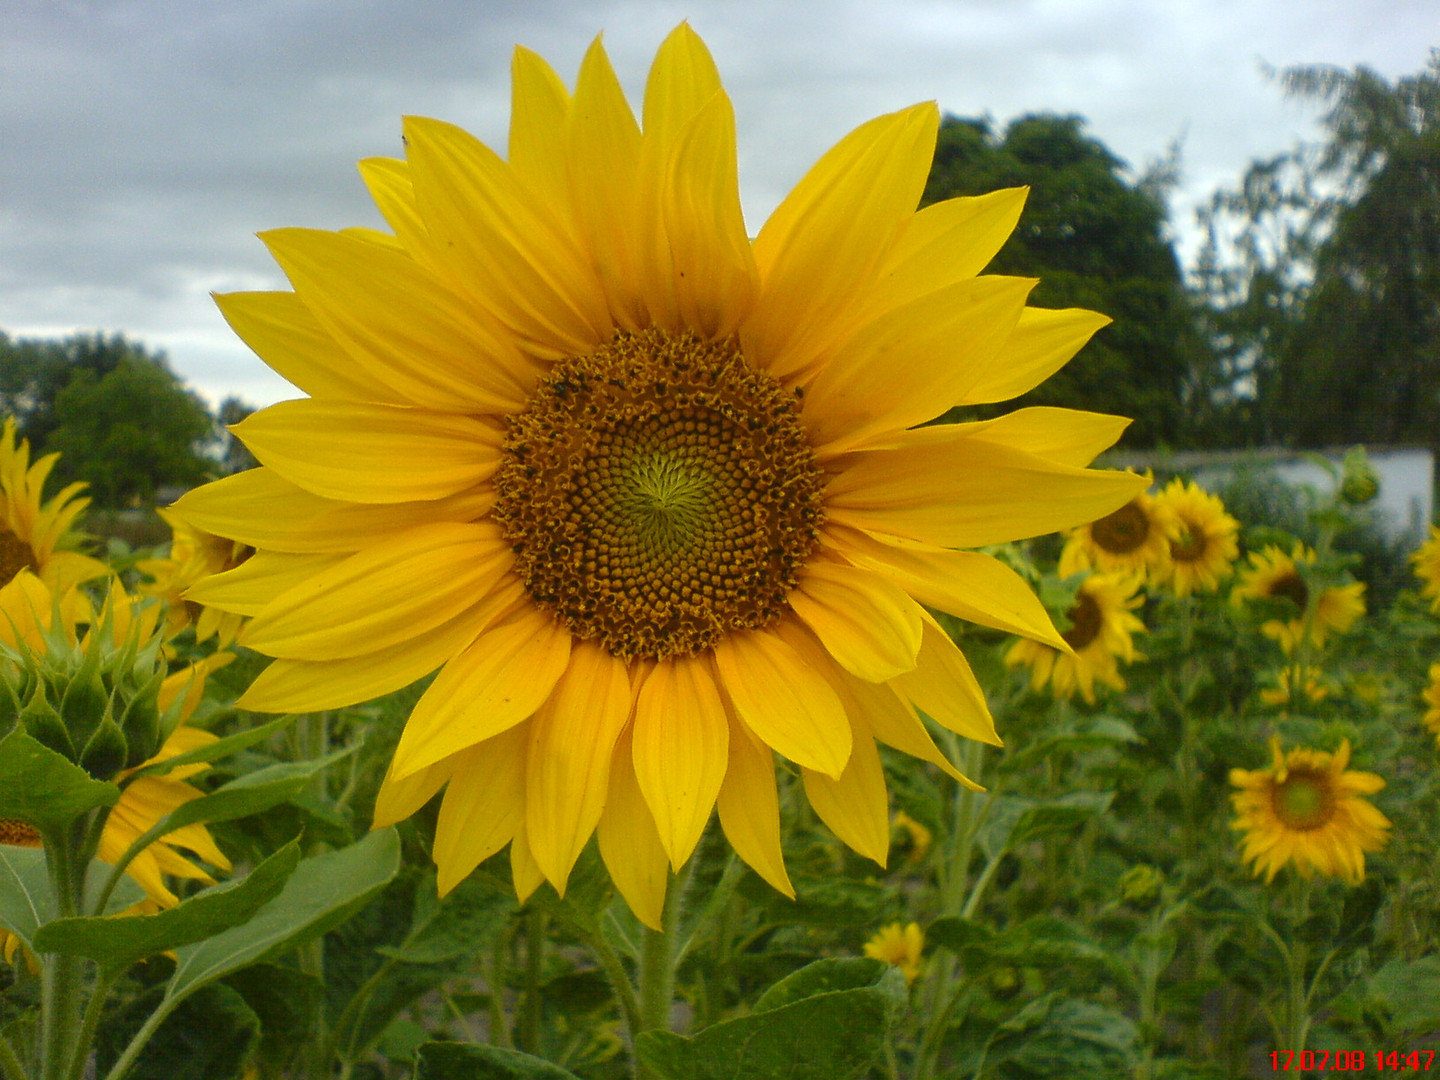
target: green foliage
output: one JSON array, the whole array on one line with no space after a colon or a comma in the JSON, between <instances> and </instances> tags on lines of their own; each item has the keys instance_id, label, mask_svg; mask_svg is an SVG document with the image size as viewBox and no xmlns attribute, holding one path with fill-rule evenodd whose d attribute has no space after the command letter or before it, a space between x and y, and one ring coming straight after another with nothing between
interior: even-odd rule
<instances>
[{"instance_id":1,"label":"green foliage","mask_svg":"<svg viewBox=\"0 0 1440 1080\"><path fill-rule=\"evenodd\" d=\"M94 779L85 771L17 727L0 740L0 817L22 820L41 830L59 831L90 810L115 804L121 794L115 784Z\"/></svg>"},{"instance_id":2,"label":"green foliage","mask_svg":"<svg viewBox=\"0 0 1440 1080\"><path fill-rule=\"evenodd\" d=\"M261 1039L260 1020L241 994L223 984L208 986L179 1006L152 1036L126 1076L126 1080L240 1080ZM153 992L141 996L102 1027L97 1044L97 1061L102 1075L113 1066L120 1054L156 1005L160 994Z\"/></svg>"},{"instance_id":3,"label":"green foliage","mask_svg":"<svg viewBox=\"0 0 1440 1080\"><path fill-rule=\"evenodd\" d=\"M578 1080L573 1073L528 1054L505 1048L448 1042L432 1042L420 1046L417 1051L414 1080Z\"/></svg>"}]
</instances>

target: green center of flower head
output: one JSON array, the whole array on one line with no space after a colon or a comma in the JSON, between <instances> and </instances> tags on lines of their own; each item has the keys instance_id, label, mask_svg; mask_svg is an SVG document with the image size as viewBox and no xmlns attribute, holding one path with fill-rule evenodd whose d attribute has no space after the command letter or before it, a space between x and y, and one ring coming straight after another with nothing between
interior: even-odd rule
<instances>
[{"instance_id":1,"label":"green center of flower head","mask_svg":"<svg viewBox=\"0 0 1440 1080\"><path fill-rule=\"evenodd\" d=\"M1076 603L1066 614L1072 625L1061 635L1071 647L1078 651L1089 645L1098 638L1103 628L1103 613L1097 601L1089 593L1081 592L1077 597Z\"/></svg>"},{"instance_id":2,"label":"green center of flower head","mask_svg":"<svg viewBox=\"0 0 1440 1080\"><path fill-rule=\"evenodd\" d=\"M659 658L698 653L734 630L762 628L783 614L798 571L818 547L825 479L798 415L800 400L769 376L748 366L733 341L703 342L692 335L649 330L621 333L595 353L563 361L537 387L522 413L509 417L494 512L515 552L516 569L532 599L564 621L577 637L597 640L615 656Z\"/></svg>"},{"instance_id":3,"label":"green center of flower head","mask_svg":"<svg viewBox=\"0 0 1440 1080\"><path fill-rule=\"evenodd\" d=\"M0 526L0 586L7 584L23 569L39 570L30 546L4 526Z\"/></svg>"},{"instance_id":4,"label":"green center of flower head","mask_svg":"<svg viewBox=\"0 0 1440 1080\"><path fill-rule=\"evenodd\" d=\"M1277 578L1271 583L1267 591L1271 597L1287 599L1294 603L1297 609L1303 613L1308 603L1309 591L1305 582L1297 571L1291 570Z\"/></svg>"},{"instance_id":5,"label":"green center of flower head","mask_svg":"<svg viewBox=\"0 0 1440 1080\"><path fill-rule=\"evenodd\" d=\"M1091 535L1095 544L1104 551L1118 555L1128 554L1140 548L1147 540L1150 528L1150 516L1133 500L1114 512L1094 522L1091 527Z\"/></svg>"},{"instance_id":6,"label":"green center of flower head","mask_svg":"<svg viewBox=\"0 0 1440 1080\"><path fill-rule=\"evenodd\" d=\"M1283 782L1276 785L1272 797L1273 808L1278 819L1288 828L1300 831L1314 830L1326 824L1332 815L1333 798L1327 776L1304 769L1291 769Z\"/></svg>"}]
</instances>

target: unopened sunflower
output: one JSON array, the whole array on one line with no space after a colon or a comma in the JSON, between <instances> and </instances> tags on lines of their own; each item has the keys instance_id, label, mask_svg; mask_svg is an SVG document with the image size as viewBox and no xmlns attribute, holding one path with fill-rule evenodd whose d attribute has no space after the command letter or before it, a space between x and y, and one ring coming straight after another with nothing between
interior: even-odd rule
<instances>
[{"instance_id":1,"label":"unopened sunflower","mask_svg":"<svg viewBox=\"0 0 1440 1080\"><path fill-rule=\"evenodd\" d=\"M1112 513L1077 528L1068 536L1059 561L1059 573L1065 577L1091 568L1108 573L1124 573L1143 577L1163 574L1170 558L1171 537L1175 530L1174 518L1166 504L1142 490L1129 502ZM1144 478L1148 487L1153 478L1148 473Z\"/></svg>"},{"instance_id":2,"label":"unopened sunflower","mask_svg":"<svg viewBox=\"0 0 1440 1080\"><path fill-rule=\"evenodd\" d=\"M41 498L44 484L60 455L50 453L31 464L29 440L17 440L15 419L7 417L0 431L0 587L11 582L22 569L32 571L57 595L66 594L72 585L110 573L107 565L73 550L78 537L71 530L77 517L91 501L78 495L86 485L80 481L67 486L46 501Z\"/></svg>"},{"instance_id":3,"label":"unopened sunflower","mask_svg":"<svg viewBox=\"0 0 1440 1080\"><path fill-rule=\"evenodd\" d=\"M335 707L387 693L441 668L410 717L378 800L377 824L405 818L447 784L433 851L445 891L507 843L519 894L547 879L559 890L592 832L618 887L641 919L657 926L669 871L687 860L714 806L736 851L778 890L792 892L781 858L774 751L798 765L812 806L846 843L883 864L890 822L876 738L954 773L915 711L969 738L998 742L982 693L963 656L920 605L1058 644L1055 628L1018 576L989 556L956 550L1072 527L1123 506L1144 480L1084 467L1124 429L1124 420L1046 407L960 426L916 427L950 404L1002 401L1030 389L1067 360L1107 320L1091 312L1026 308L1032 280L978 275L1014 226L1025 195L1018 189L916 209L931 161L939 113L927 103L867 122L826 154L751 240L740 212L733 113L705 45L683 24L658 51L637 123L598 39L585 56L573 94L536 54L516 49L508 161L456 126L417 117L404 121L406 160L370 159L360 169L392 232L283 229L262 235L295 291L220 296L225 317L261 357L311 396L260 411L234 428L262 466L193 491L176 508L192 525L254 547L256 555L191 595L251 618L239 641L277 658L240 702L246 708L292 712Z\"/></svg>"},{"instance_id":4,"label":"unopened sunflower","mask_svg":"<svg viewBox=\"0 0 1440 1080\"><path fill-rule=\"evenodd\" d=\"M1232 571L1238 552L1239 522L1226 511L1220 498L1204 490L1191 481L1176 477L1155 498L1157 506L1170 516L1172 532L1168 540L1168 561L1152 571L1151 579L1154 583L1171 589L1177 596L1184 597L1194 592L1214 592Z\"/></svg>"},{"instance_id":5,"label":"unopened sunflower","mask_svg":"<svg viewBox=\"0 0 1440 1080\"><path fill-rule=\"evenodd\" d=\"M1288 655L1305 636L1308 621L1308 638L1314 648L1323 648L1330 634L1345 634L1365 612L1364 583L1352 583L1316 591L1311 589L1299 566L1313 566L1317 557L1315 551L1297 542L1289 555L1274 544L1249 555L1250 566L1244 570L1231 595L1232 602L1238 604L1247 599L1287 600L1296 613L1288 619L1269 619L1261 625L1261 632L1277 641Z\"/></svg>"},{"instance_id":6,"label":"unopened sunflower","mask_svg":"<svg viewBox=\"0 0 1440 1080\"><path fill-rule=\"evenodd\" d=\"M1269 883L1283 866L1290 863L1306 879L1315 872L1356 884L1364 879L1365 853L1379 851L1387 841L1391 822L1364 797L1383 789L1386 781L1374 773L1347 770L1351 750L1347 739L1334 754L1299 747L1283 753L1278 737L1271 740L1272 767L1260 770L1231 769L1230 784L1240 789L1231 796L1237 815L1231 827L1245 834L1241 839L1242 859Z\"/></svg>"},{"instance_id":7,"label":"unopened sunflower","mask_svg":"<svg viewBox=\"0 0 1440 1080\"><path fill-rule=\"evenodd\" d=\"M1066 614L1071 626L1061 636L1070 649L1064 651L1034 639L1017 640L1006 654L1007 666L1027 665L1031 670L1031 688L1037 691L1049 685L1056 697L1071 699L1078 692L1087 703L1094 703L1096 682L1121 691L1127 686L1119 671L1119 662L1132 663L1141 657L1134 648L1133 635L1146 631L1142 621L1132 613L1144 600L1136 594L1139 582L1131 575L1097 574L1089 574L1079 586L1074 604Z\"/></svg>"}]
</instances>

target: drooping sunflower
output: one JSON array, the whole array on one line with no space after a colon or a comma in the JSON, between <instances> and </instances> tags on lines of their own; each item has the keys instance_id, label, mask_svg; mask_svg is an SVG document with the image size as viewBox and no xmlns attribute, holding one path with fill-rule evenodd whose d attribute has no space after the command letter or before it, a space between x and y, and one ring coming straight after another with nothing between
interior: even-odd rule
<instances>
[{"instance_id":1,"label":"drooping sunflower","mask_svg":"<svg viewBox=\"0 0 1440 1080\"><path fill-rule=\"evenodd\" d=\"M1172 536L1177 529L1168 505L1142 490L1128 503L1111 513L1074 529L1067 538L1059 562L1059 573L1065 577L1091 568L1106 573L1127 573L1142 577L1162 574L1169 562ZM1144 478L1147 488L1154 480L1148 472Z\"/></svg>"},{"instance_id":2,"label":"drooping sunflower","mask_svg":"<svg viewBox=\"0 0 1440 1080\"><path fill-rule=\"evenodd\" d=\"M18 439L14 418L6 418L0 432L0 587L11 582L21 570L31 570L57 595L65 594L72 585L110 573L107 565L72 549L79 538L71 531L76 518L88 505L90 500L77 494L87 486L82 482L70 484L46 501L42 497L44 484L60 455L50 453L31 464L29 440Z\"/></svg>"},{"instance_id":3,"label":"drooping sunflower","mask_svg":"<svg viewBox=\"0 0 1440 1080\"><path fill-rule=\"evenodd\" d=\"M174 637L193 624L197 643L215 637L221 649L232 644L243 622L241 615L204 605L186 596L186 591L205 579L238 566L252 553L249 547L197 529L171 511L160 509L159 514L173 530L170 549L166 557L137 561L136 568L152 580L139 586L140 593L161 598L166 604L167 636Z\"/></svg>"},{"instance_id":4,"label":"drooping sunflower","mask_svg":"<svg viewBox=\"0 0 1440 1080\"><path fill-rule=\"evenodd\" d=\"M1440 661L1436 661L1430 666L1428 674L1428 683L1423 695L1428 707L1423 719L1426 728L1436 735L1437 744L1440 744Z\"/></svg>"},{"instance_id":5,"label":"drooping sunflower","mask_svg":"<svg viewBox=\"0 0 1440 1080\"><path fill-rule=\"evenodd\" d=\"M881 960L899 969L905 977L907 985L912 984L923 968L924 933L915 921L905 925L897 922L885 926L863 945L863 951L867 957Z\"/></svg>"},{"instance_id":6,"label":"drooping sunflower","mask_svg":"<svg viewBox=\"0 0 1440 1080\"><path fill-rule=\"evenodd\" d=\"M1087 703L1094 704L1096 681L1120 691L1127 685L1119 672L1119 662L1132 663L1141 657L1134 648L1133 635L1146 631L1143 623L1132 611L1144 601L1136 594L1140 581L1132 575L1092 573L1081 582L1074 604L1066 614L1072 626L1061 636L1070 649L1065 652L1041 641L1023 638L1015 642L1006 654L1007 666L1027 665L1031 670L1031 688L1037 691L1049 684L1055 696L1070 699L1078 692Z\"/></svg>"},{"instance_id":7,"label":"drooping sunflower","mask_svg":"<svg viewBox=\"0 0 1440 1080\"><path fill-rule=\"evenodd\" d=\"M251 618L239 641L277 658L240 701L248 709L306 711L367 700L441 669L410 717L376 805L377 824L405 818L447 784L433 853L446 891L507 843L520 896L548 880L559 890L592 832L619 889L640 918L657 926L669 871L687 860L714 806L735 850L778 890L793 893L781 859L774 752L797 764L814 809L850 846L883 864L890 827L876 738L960 776L938 751L916 710L969 738L998 741L981 692L962 654L919 604L1059 644L1043 608L1017 575L988 555L956 550L1072 527L1125 504L1144 480L1084 467L1123 430L1124 420L1058 409L1028 409L986 422L917 428L949 403L1003 401L1039 383L1107 321L1092 312L1025 308L1030 280L978 275L1014 226L1025 194L1015 189L915 210L930 165L939 113L927 103L865 123L824 156L750 241L740 212L732 109L704 44L682 24L658 50L637 124L599 40L587 51L573 94L536 54L516 49L508 162L462 130L429 118L405 120L406 160L370 159L360 169L393 233L284 229L262 235L295 291L220 296L224 316L260 356L310 396L258 412L234 428L262 466L190 492L175 509L195 526L256 548L248 562L193 589L190 597Z\"/></svg>"},{"instance_id":8,"label":"drooping sunflower","mask_svg":"<svg viewBox=\"0 0 1440 1080\"><path fill-rule=\"evenodd\" d=\"M1269 769L1253 770L1231 769L1230 783L1241 790L1230 795L1237 815L1231 827L1242 832L1242 859L1269 883L1282 866L1292 862L1297 872L1308 879L1314 871L1355 884L1364 879L1364 853L1379 851L1388 840L1389 820L1364 797L1383 789L1386 781L1374 773L1347 770L1351 752L1349 741L1344 739L1336 753L1301 748L1283 752L1278 737L1271 740L1273 762Z\"/></svg>"},{"instance_id":9,"label":"drooping sunflower","mask_svg":"<svg viewBox=\"0 0 1440 1080\"><path fill-rule=\"evenodd\" d=\"M1307 619L1309 623L1309 641L1315 649L1323 648L1330 634L1345 634L1365 612L1363 582L1322 589L1315 596L1299 567L1314 565L1317 556L1315 550L1297 542L1288 556L1279 546L1269 545L1263 551L1249 553L1250 566L1243 571L1231 594L1231 601L1238 605L1247 598L1256 599L1289 600L1297 612L1289 619L1270 619L1261 625L1262 633L1278 642L1287 655L1292 652L1305 634Z\"/></svg>"},{"instance_id":10,"label":"drooping sunflower","mask_svg":"<svg viewBox=\"0 0 1440 1080\"><path fill-rule=\"evenodd\" d=\"M1410 559L1416 575L1422 582L1422 595L1430 599L1432 612L1440 613L1440 527L1431 524L1429 538L1421 547L1411 554Z\"/></svg>"},{"instance_id":11,"label":"drooping sunflower","mask_svg":"<svg viewBox=\"0 0 1440 1080\"><path fill-rule=\"evenodd\" d=\"M1155 498L1156 505L1171 517L1173 531L1168 540L1168 561L1152 570L1151 579L1154 584L1170 588L1177 596L1184 597L1194 592L1212 592L1218 589L1222 580L1230 575L1238 555L1239 521L1226 512L1221 498L1203 490L1193 482L1176 477Z\"/></svg>"}]
</instances>

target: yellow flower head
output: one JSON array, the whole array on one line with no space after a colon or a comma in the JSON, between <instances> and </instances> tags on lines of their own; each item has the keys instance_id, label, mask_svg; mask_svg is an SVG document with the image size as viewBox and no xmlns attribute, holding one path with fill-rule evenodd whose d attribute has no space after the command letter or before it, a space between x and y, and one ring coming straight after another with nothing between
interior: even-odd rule
<instances>
[{"instance_id":1,"label":"yellow flower head","mask_svg":"<svg viewBox=\"0 0 1440 1080\"><path fill-rule=\"evenodd\" d=\"M915 709L968 738L999 741L967 661L920 605L1059 644L1046 614L1015 573L988 556L958 550L1071 527L1123 506L1144 480L1083 467L1124 428L1119 419L1044 407L967 425L916 427L951 404L1003 401L1043 381L1107 320L1090 312L1025 308L1030 280L978 275L1014 226L1025 194L1017 189L915 210L931 164L939 111L927 103L867 122L828 151L751 240L739 204L733 112L706 46L682 23L658 50L637 122L598 39L587 52L572 92L534 52L516 49L508 160L453 125L413 116L404 122L406 159L367 159L360 169L392 232L281 229L262 236L295 290L220 297L228 322L273 367L310 395L257 412L233 428L262 465L189 493L174 509L193 526L256 548L252 559L190 591L191 598L252 618L239 642L277 658L240 701L248 709L306 712L371 699L441 669L410 716L376 806L377 824L405 818L447 784L433 852L444 891L507 844L520 896L547 880L560 890L592 832L617 885L641 920L658 925L668 872L688 859L714 807L738 854L775 888L792 893L781 857L774 753L796 763L813 808L850 847L884 864L890 823L876 738L957 774L929 737Z\"/></svg>"},{"instance_id":2,"label":"yellow flower head","mask_svg":"<svg viewBox=\"0 0 1440 1080\"><path fill-rule=\"evenodd\" d=\"M1140 577L1165 574L1170 560L1171 537L1177 529L1169 505L1143 491L1119 509L1071 532L1062 551L1059 566L1060 575L1066 576L1089 569L1110 573L1127 573ZM1153 475L1147 472L1145 478L1147 485L1153 482Z\"/></svg>"},{"instance_id":3,"label":"yellow flower head","mask_svg":"<svg viewBox=\"0 0 1440 1080\"><path fill-rule=\"evenodd\" d=\"M924 946L924 935L917 923L913 922L903 926L897 921L882 928L863 947L865 956L883 961L900 969L906 979L907 985L912 984L922 969L922 954Z\"/></svg>"},{"instance_id":4,"label":"yellow flower head","mask_svg":"<svg viewBox=\"0 0 1440 1080\"><path fill-rule=\"evenodd\" d=\"M153 580L139 586L140 593L161 598L166 604L167 636L174 637L194 623L196 640L202 642L214 636L222 648L232 644L243 622L242 615L202 605L187 597L187 590L209 577L237 567L253 552L248 547L197 529L172 512L163 509L158 512L172 529L170 551L165 558L138 561L136 567Z\"/></svg>"},{"instance_id":5,"label":"yellow flower head","mask_svg":"<svg viewBox=\"0 0 1440 1080\"><path fill-rule=\"evenodd\" d=\"M1424 725L1436 736L1437 744L1440 744L1440 661L1435 661L1429 668L1429 681L1423 695L1428 708L1423 718Z\"/></svg>"},{"instance_id":6,"label":"yellow flower head","mask_svg":"<svg viewBox=\"0 0 1440 1080\"><path fill-rule=\"evenodd\" d=\"M917 863L923 860L933 844L933 834L931 830L902 811L897 811L892 818L892 832L899 831L908 839L909 852L906 861Z\"/></svg>"},{"instance_id":7,"label":"yellow flower head","mask_svg":"<svg viewBox=\"0 0 1440 1080\"><path fill-rule=\"evenodd\" d=\"M1292 653L1304 634L1309 619L1309 641L1315 649L1323 648L1330 634L1345 634L1365 612L1363 582L1323 589L1315 596L1298 566L1315 564L1316 552L1297 542L1288 556L1274 544L1249 555L1250 566L1244 570L1231 595L1232 602L1238 604L1247 599L1289 600L1297 613L1289 619L1271 619L1261 625L1262 632L1278 642L1287 655Z\"/></svg>"},{"instance_id":8,"label":"yellow flower head","mask_svg":"<svg viewBox=\"0 0 1440 1080\"><path fill-rule=\"evenodd\" d=\"M1071 699L1078 692L1086 702L1094 704L1096 681L1120 691L1127 685L1119 672L1119 662L1131 663L1142 658L1134 648L1133 634L1145 632L1145 626L1132 611L1144 601L1137 595L1138 579L1127 575L1090 574L1080 585L1074 605L1067 614L1071 627L1062 636L1070 651L1063 651L1037 641L1022 639L1015 642L1005 657L1008 666L1028 665L1031 670L1031 687L1037 691L1049 684L1055 696Z\"/></svg>"},{"instance_id":9,"label":"yellow flower head","mask_svg":"<svg viewBox=\"0 0 1440 1080\"><path fill-rule=\"evenodd\" d=\"M90 499L77 497L86 485L78 482L67 486L49 500L42 502L42 489L59 455L51 453L31 464L29 440L16 440L15 419L6 418L0 430L0 587L11 583L22 569L36 574L55 594L63 594L74 584L110 573L107 565L70 549L78 539L70 530L76 518L89 504Z\"/></svg>"},{"instance_id":10,"label":"yellow flower head","mask_svg":"<svg viewBox=\"0 0 1440 1080\"><path fill-rule=\"evenodd\" d=\"M1170 482L1156 498L1157 505L1171 516L1173 530L1168 540L1169 560L1152 572L1152 582L1171 589L1177 596L1184 597L1194 592L1214 592L1231 573L1238 554L1238 521L1226 512L1222 500L1193 483L1177 477Z\"/></svg>"},{"instance_id":11,"label":"yellow flower head","mask_svg":"<svg viewBox=\"0 0 1440 1080\"><path fill-rule=\"evenodd\" d=\"M1432 612L1440 613L1440 527L1431 524L1429 539L1409 557L1415 572L1422 583L1421 594L1430 599Z\"/></svg>"},{"instance_id":12,"label":"yellow flower head","mask_svg":"<svg viewBox=\"0 0 1440 1080\"><path fill-rule=\"evenodd\" d=\"M1297 747L1283 754L1278 738L1271 740L1273 763L1269 769L1253 770L1231 769L1230 784L1240 789L1231 796L1237 816L1231 827L1245 834L1241 839L1242 859L1269 883L1288 862L1305 878L1316 872L1357 884L1364 878L1364 853L1379 851L1387 841L1390 821L1364 797L1383 789L1385 781L1377 774L1347 770L1351 753L1346 739L1334 754Z\"/></svg>"},{"instance_id":13,"label":"yellow flower head","mask_svg":"<svg viewBox=\"0 0 1440 1080\"><path fill-rule=\"evenodd\" d=\"M1287 705L1300 699L1299 673L1294 667L1286 666L1273 674L1274 685L1262 688L1258 693L1262 701L1273 706ZM1314 667L1306 667L1303 694L1311 703L1317 703L1326 699L1334 688Z\"/></svg>"}]
</instances>

